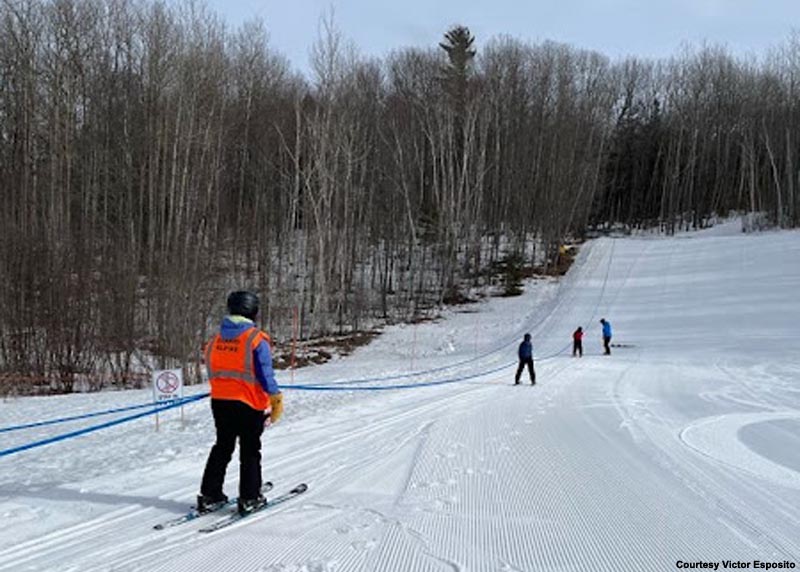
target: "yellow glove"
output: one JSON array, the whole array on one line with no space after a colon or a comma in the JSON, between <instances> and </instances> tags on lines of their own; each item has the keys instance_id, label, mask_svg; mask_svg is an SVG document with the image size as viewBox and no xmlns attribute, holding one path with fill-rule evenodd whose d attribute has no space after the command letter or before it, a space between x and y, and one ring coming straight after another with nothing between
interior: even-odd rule
<instances>
[{"instance_id":1,"label":"yellow glove","mask_svg":"<svg viewBox=\"0 0 800 572\"><path fill-rule=\"evenodd\" d=\"M269 395L271 407L270 419L271 423L276 423L283 414L283 408L282 393L278 393Z\"/></svg>"}]
</instances>

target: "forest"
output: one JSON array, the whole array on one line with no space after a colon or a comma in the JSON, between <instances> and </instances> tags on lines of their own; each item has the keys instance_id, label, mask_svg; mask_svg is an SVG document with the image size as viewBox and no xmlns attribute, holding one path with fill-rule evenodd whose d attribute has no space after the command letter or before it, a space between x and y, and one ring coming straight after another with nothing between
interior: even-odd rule
<instances>
[{"instance_id":1,"label":"forest","mask_svg":"<svg viewBox=\"0 0 800 572\"><path fill-rule=\"evenodd\" d=\"M262 296L261 323L277 343L364 331L383 324L420 319L506 277L534 268L545 273L558 263L559 247L602 232L675 231L702 227L715 216L741 215L747 229L798 227L800 171L800 36L788 36L760 57L735 57L718 45L687 46L669 59L609 58L600 53L553 42L529 43L509 37L475 38L466 23L442 31L440 44L399 49L379 58L365 56L323 15L318 41L309 48L312 73L303 76L268 42L269 17L234 28L203 6L144 0L1 0L0 5L0 392L44 393L136 386L152 367L187 367L197 381L199 350L222 316L226 292L246 286Z\"/></svg>"}]
</instances>

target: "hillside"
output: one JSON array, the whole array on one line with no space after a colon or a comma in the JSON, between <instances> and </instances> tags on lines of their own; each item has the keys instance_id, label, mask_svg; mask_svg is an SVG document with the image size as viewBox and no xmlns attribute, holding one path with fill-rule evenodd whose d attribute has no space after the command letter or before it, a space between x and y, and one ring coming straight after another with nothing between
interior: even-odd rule
<instances>
[{"instance_id":1,"label":"hillside","mask_svg":"<svg viewBox=\"0 0 800 572\"><path fill-rule=\"evenodd\" d=\"M286 390L286 417L264 434L264 476L276 483L276 492L305 481L310 491L294 501L213 535L199 534L197 523L157 532L151 526L181 513L193 502L214 429L206 400L185 406L183 426L176 411L162 414L159 433L150 417L0 459L0 570L189 572L197 570L250 572L532 570L677 570L680 562L763 561L800 563L800 338L796 333L800 315L800 232L777 232L743 235L733 223L676 237L604 238L587 242L564 279L528 282L521 297L494 299L454 311L438 322L394 327L349 357L296 372L295 384L341 384L343 391ZM147 402L147 391L11 399L0 404L1 427ZM538 384L512 387L517 343L528 330L533 335ZM61 425L0 433L0 450L99 422L91 419ZM570 333L580 324L588 331L583 359L569 356ZM612 356L600 355L600 317L614 324ZM231 466L226 491L234 495L238 468ZM381 391L363 390L400 384L421 386ZM430 372L412 377L398 377L409 370ZM289 372L283 371L278 381L290 384Z\"/></svg>"}]
</instances>

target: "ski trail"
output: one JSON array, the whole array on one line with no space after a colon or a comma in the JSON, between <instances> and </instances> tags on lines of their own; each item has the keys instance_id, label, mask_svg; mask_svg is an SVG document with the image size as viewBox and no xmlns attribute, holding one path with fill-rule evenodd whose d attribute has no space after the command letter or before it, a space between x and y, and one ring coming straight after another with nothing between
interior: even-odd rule
<instances>
[{"instance_id":1,"label":"ski trail","mask_svg":"<svg viewBox=\"0 0 800 572\"><path fill-rule=\"evenodd\" d=\"M800 369L791 361L800 345L787 335L800 315L794 298L800 270L775 263L800 250L798 233L777 233L744 246L752 237L597 240L585 249L554 298L538 307L519 308L512 331L533 331L536 355L556 354L536 363L537 385L512 387L514 369L460 383L409 391L299 396L286 421L265 435L264 477L276 483L276 493L303 480L310 490L292 502L214 534L201 536L191 524L164 531L151 530L176 501L191 502L207 448L207 431L192 451L148 465L123 477L132 486L113 503L137 498L141 504L108 510L103 505L56 530L44 531L0 550L1 570L189 572L196 570L249 572L537 570L619 572L674 570L676 560L800 560L800 474L782 452L799 442L794 427L800 400L795 381ZM601 357L598 325L588 324L584 358L572 358L564 352L573 329L603 312L614 323L616 336L635 345ZM69 486L92 492L117 487L116 475L94 474ZM463 367L465 373L515 359L515 345ZM7 488L9 495L24 499L27 484ZM45 463L31 456L21 466L30 471ZM732 320L729 303L736 303L742 319ZM363 356L348 361L356 377ZM743 275L744 270L765 276L756 282ZM119 431L117 447L134 432ZM760 255L743 267L742 256ZM181 438L194 439L195 424ZM473 323L461 335L475 333Z\"/></svg>"}]
</instances>

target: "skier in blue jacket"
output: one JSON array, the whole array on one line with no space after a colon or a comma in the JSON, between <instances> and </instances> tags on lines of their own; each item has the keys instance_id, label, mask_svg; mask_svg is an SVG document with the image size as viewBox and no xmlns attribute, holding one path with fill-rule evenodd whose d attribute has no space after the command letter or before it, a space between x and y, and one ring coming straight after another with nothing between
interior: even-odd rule
<instances>
[{"instance_id":1,"label":"skier in blue jacket","mask_svg":"<svg viewBox=\"0 0 800 572\"><path fill-rule=\"evenodd\" d=\"M604 355L611 355L610 347L612 335L612 331L610 322L609 322L603 318L599 320L602 325L602 333L604 348Z\"/></svg>"},{"instance_id":2,"label":"skier in blue jacket","mask_svg":"<svg viewBox=\"0 0 800 572\"><path fill-rule=\"evenodd\" d=\"M535 385L536 376L533 364L533 349L531 341L531 334L525 333L523 343L522 341L518 349L519 365L515 377L515 385L519 384L522 372L527 364L531 382L531 385Z\"/></svg>"}]
</instances>

